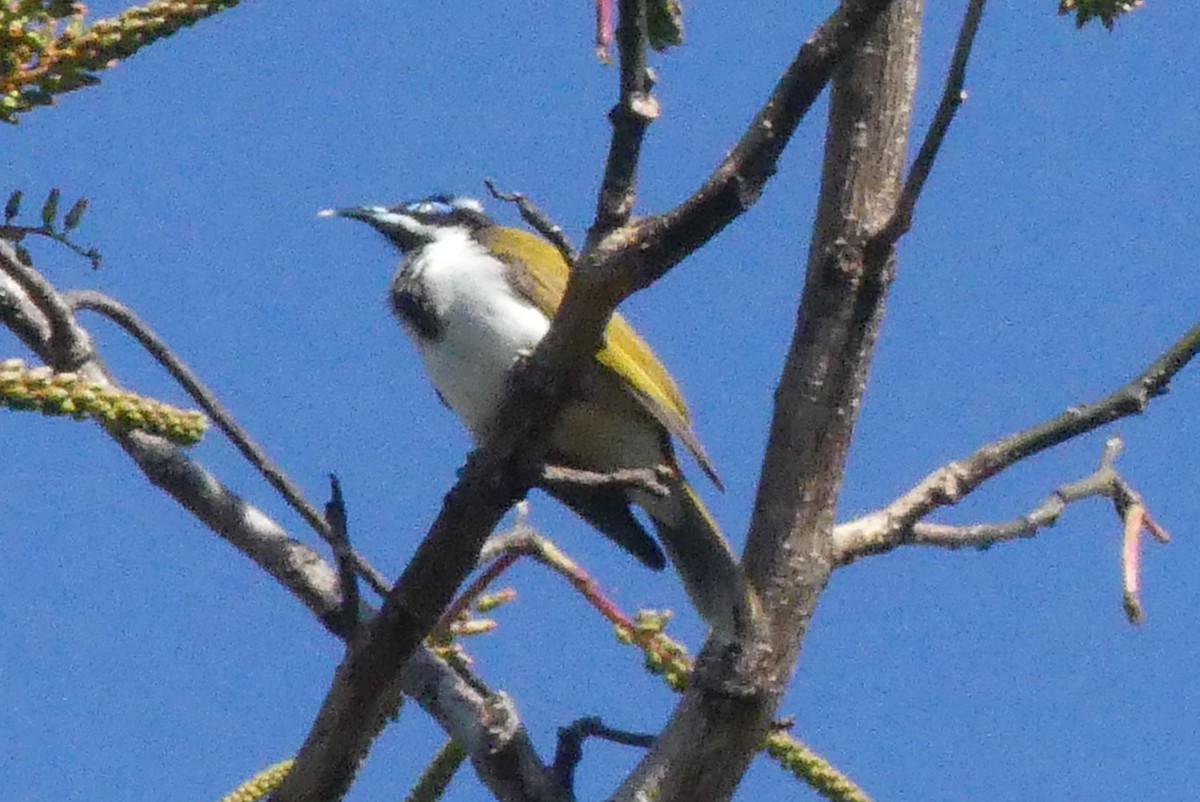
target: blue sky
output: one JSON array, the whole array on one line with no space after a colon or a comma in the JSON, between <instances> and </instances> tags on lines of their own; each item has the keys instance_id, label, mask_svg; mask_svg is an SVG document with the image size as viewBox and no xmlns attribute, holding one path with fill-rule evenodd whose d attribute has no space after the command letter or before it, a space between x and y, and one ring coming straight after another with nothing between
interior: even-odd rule
<instances>
[{"instance_id":1,"label":"blue sky","mask_svg":"<svg viewBox=\"0 0 1200 802\"><path fill-rule=\"evenodd\" d=\"M0 132L9 187L93 199L78 236L106 255L99 274L60 248L36 247L37 263L59 287L94 287L116 295L151 322L316 499L331 469L343 478L356 546L395 576L436 512L470 443L436 399L383 299L395 257L365 228L314 216L323 206L396 201L445 190L481 194L484 176L533 196L581 241L600 177L616 75L591 56L589 6L579 3L402 4L347 0L336 8L249 3L158 45L104 75L104 82ZM900 264L841 499L842 518L882 505L942 462L1124 383L1197 320L1200 150L1200 11L1190 3L1150 3L1107 33L1098 27L1078 32L1043 2L995 2L984 20L963 106L900 254ZM782 713L797 715L797 732L882 800L1189 799L1198 768L1200 560L1193 523L1200 518L1200 366L1193 366L1146 415L1115 426L1129 446L1118 464L1177 542L1145 548L1145 626L1129 627L1120 611L1117 522L1106 501L1078 504L1038 539L971 554L911 549L838 570L822 599ZM216 799L243 776L297 749L340 656L340 648L289 595L151 487L97 427L0 411L9 463L0 491L5 558L0 563L0 799L24 800ZM701 489L733 541L742 546L776 378L794 317L819 169L823 116L815 113L802 127L760 203L702 252L624 307L681 383L729 492ZM681 199L726 152L800 41L832 5L764 1L731 19L717 3L689 4L687 46L655 59L663 114L646 140L639 211L658 211ZM500 631L470 644L484 678L513 695L540 750L550 755L556 728L581 715L602 715L611 726L655 731L674 699L560 582L526 565L511 574L521 600L498 613ZM695 647L703 632L673 575L646 572L542 496L534 496L532 520L587 566L626 608L673 606L675 632ZM1095 466L1107 430L1038 457L988 485L941 520L1007 519ZM443 737L414 705L381 737L350 799L400 798ZM961 4L930 3L916 121L918 136L934 108ZM315 540L215 434L194 455L309 543ZM110 326L90 321L110 366L126 386L182 402L161 371ZM638 757L630 748L589 743L579 779L580 799L601 798ZM752 766L738 799L815 798L763 758ZM452 785L450 800L479 799L483 791L468 770ZM11 337L0 355L24 355Z\"/></svg>"}]
</instances>

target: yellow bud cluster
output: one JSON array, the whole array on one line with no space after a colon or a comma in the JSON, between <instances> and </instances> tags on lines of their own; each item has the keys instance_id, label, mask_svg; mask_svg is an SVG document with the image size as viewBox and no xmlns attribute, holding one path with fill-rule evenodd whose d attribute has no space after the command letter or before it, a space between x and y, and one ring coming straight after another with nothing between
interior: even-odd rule
<instances>
[{"instance_id":1,"label":"yellow bud cluster","mask_svg":"<svg viewBox=\"0 0 1200 802\"><path fill-rule=\"evenodd\" d=\"M493 593L480 595L474 605L476 611L480 613L488 613L499 607L512 601L517 597L517 593L515 589L511 588L504 588Z\"/></svg>"},{"instance_id":2,"label":"yellow bud cluster","mask_svg":"<svg viewBox=\"0 0 1200 802\"><path fill-rule=\"evenodd\" d=\"M256 802L264 798L278 787L294 765L294 759L287 759L267 767L244 782L233 791L221 799L220 802Z\"/></svg>"},{"instance_id":3,"label":"yellow bud cluster","mask_svg":"<svg viewBox=\"0 0 1200 802\"><path fill-rule=\"evenodd\" d=\"M450 625L451 634L456 637L466 637L476 635L485 634L495 630L498 625L494 620L488 619L467 619L454 622Z\"/></svg>"},{"instance_id":4,"label":"yellow bud cluster","mask_svg":"<svg viewBox=\"0 0 1200 802\"><path fill-rule=\"evenodd\" d=\"M785 732L776 731L766 737L764 747L766 752L785 769L833 802L871 802L870 797L852 780L821 756L806 745Z\"/></svg>"},{"instance_id":5,"label":"yellow bud cluster","mask_svg":"<svg viewBox=\"0 0 1200 802\"><path fill-rule=\"evenodd\" d=\"M28 368L21 359L0 360L0 405L16 410L32 410L48 415L69 415L77 419L92 418L111 428L142 431L164 437L178 444L189 445L199 441L208 425L207 418L198 411L182 409L120 389L85 379L73 373L56 373L47 367Z\"/></svg>"},{"instance_id":6,"label":"yellow bud cluster","mask_svg":"<svg viewBox=\"0 0 1200 802\"><path fill-rule=\"evenodd\" d=\"M16 114L53 103L55 96L100 82L95 74L131 56L145 46L194 24L201 19L237 5L241 0L162 0L127 9L115 17L98 20L88 26L84 24L85 7L81 4L66 5L56 16L36 4L0 2L0 122L16 123ZM66 29L59 33L60 22L69 15Z\"/></svg>"},{"instance_id":7,"label":"yellow bud cluster","mask_svg":"<svg viewBox=\"0 0 1200 802\"><path fill-rule=\"evenodd\" d=\"M644 652L646 669L654 674L661 675L669 687L676 691L683 691L692 668L692 662L683 645L665 635L664 630L671 613L663 611L642 610L637 613L632 627L616 627L617 638L623 643L637 646Z\"/></svg>"}]
</instances>

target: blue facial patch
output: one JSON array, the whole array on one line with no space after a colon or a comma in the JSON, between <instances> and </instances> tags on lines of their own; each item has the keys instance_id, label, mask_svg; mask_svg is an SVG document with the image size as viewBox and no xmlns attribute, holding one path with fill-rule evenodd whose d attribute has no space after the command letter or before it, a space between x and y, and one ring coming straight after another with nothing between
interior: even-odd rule
<instances>
[{"instance_id":1,"label":"blue facial patch","mask_svg":"<svg viewBox=\"0 0 1200 802\"><path fill-rule=\"evenodd\" d=\"M404 207L404 211L416 215L428 216L437 215L448 215L453 212L455 207L450 199L442 197L433 197L410 203Z\"/></svg>"}]
</instances>

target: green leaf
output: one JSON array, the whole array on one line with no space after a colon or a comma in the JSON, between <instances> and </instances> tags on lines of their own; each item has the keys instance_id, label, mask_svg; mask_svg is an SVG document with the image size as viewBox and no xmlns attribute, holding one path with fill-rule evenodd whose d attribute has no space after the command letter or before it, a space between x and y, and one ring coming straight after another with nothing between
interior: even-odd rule
<instances>
[{"instance_id":1,"label":"green leaf","mask_svg":"<svg viewBox=\"0 0 1200 802\"><path fill-rule=\"evenodd\" d=\"M660 52L670 47L683 44L683 13L681 0L649 0L646 10L648 40L651 48Z\"/></svg>"},{"instance_id":2,"label":"green leaf","mask_svg":"<svg viewBox=\"0 0 1200 802\"><path fill-rule=\"evenodd\" d=\"M15 190L10 196L6 204L4 213L5 217L5 223L8 223L19 213L20 205L23 195L22 190Z\"/></svg>"},{"instance_id":3,"label":"green leaf","mask_svg":"<svg viewBox=\"0 0 1200 802\"><path fill-rule=\"evenodd\" d=\"M85 196L76 201L67 213L64 219L63 227L64 231L69 231L77 227L83 214L87 208L89 201Z\"/></svg>"},{"instance_id":4,"label":"green leaf","mask_svg":"<svg viewBox=\"0 0 1200 802\"><path fill-rule=\"evenodd\" d=\"M1122 15L1134 9L1143 5L1143 0L1060 0L1058 11L1059 15L1065 15L1074 14L1076 27L1081 28L1093 19L1098 19L1106 29L1112 30L1115 22Z\"/></svg>"},{"instance_id":5,"label":"green leaf","mask_svg":"<svg viewBox=\"0 0 1200 802\"><path fill-rule=\"evenodd\" d=\"M57 215L60 192L58 188L52 188L49 193L41 211L41 217L44 228L52 229L54 221Z\"/></svg>"}]
</instances>

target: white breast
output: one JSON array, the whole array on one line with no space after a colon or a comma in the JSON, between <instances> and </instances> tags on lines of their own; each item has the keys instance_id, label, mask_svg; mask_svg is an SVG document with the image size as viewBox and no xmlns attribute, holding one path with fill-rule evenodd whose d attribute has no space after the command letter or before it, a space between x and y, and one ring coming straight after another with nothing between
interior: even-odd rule
<instances>
[{"instance_id":1,"label":"white breast","mask_svg":"<svg viewBox=\"0 0 1200 802\"><path fill-rule=\"evenodd\" d=\"M441 322L442 336L436 341L414 338L430 379L448 405L454 410L476 439L484 432L505 393L508 372L520 353L532 350L549 329L549 320L530 303L515 294L505 278L505 265L490 254L463 230L443 230L433 242L425 247L408 268L423 286L426 297Z\"/></svg>"}]
</instances>

